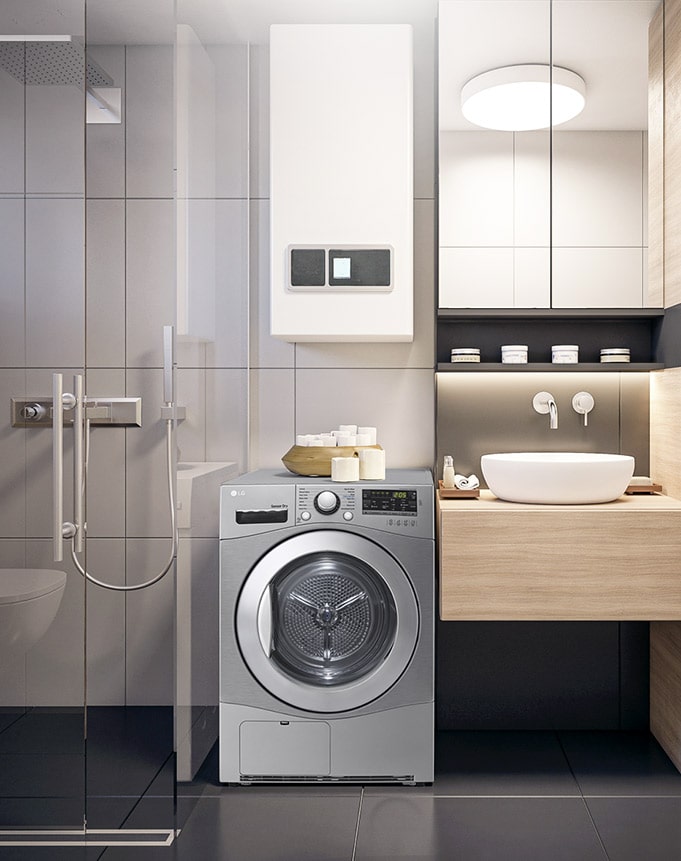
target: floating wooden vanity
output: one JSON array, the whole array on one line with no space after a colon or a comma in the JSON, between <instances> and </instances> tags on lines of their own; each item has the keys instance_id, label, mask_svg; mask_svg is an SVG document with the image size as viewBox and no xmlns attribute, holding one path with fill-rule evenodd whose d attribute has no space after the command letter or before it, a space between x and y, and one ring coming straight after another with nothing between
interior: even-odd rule
<instances>
[{"instance_id":1,"label":"floating wooden vanity","mask_svg":"<svg viewBox=\"0 0 681 861\"><path fill-rule=\"evenodd\" d=\"M440 615L444 621L525 620L650 621L650 729L677 767L681 771L681 500L661 495L625 496L608 504L559 506L510 503L497 499L487 490L477 499L437 500L440 571Z\"/></svg>"}]
</instances>

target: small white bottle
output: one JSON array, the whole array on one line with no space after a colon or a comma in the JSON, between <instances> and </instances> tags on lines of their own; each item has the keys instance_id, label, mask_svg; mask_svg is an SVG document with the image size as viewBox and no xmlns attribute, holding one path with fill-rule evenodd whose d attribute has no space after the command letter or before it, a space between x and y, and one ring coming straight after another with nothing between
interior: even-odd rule
<instances>
[{"instance_id":1,"label":"small white bottle","mask_svg":"<svg viewBox=\"0 0 681 861\"><path fill-rule=\"evenodd\" d=\"M455 473L453 457L449 455L444 456L443 474L442 483L444 488L455 488Z\"/></svg>"}]
</instances>

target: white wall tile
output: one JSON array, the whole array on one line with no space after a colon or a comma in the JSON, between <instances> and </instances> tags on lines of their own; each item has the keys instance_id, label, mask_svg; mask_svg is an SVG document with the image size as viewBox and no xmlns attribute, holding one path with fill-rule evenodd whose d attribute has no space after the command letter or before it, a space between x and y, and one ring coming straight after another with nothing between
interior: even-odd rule
<instances>
[{"instance_id":1,"label":"white wall tile","mask_svg":"<svg viewBox=\"0 0 681 861\"><path fill-rule=\"evenodd\" d=\"M174 205L171 200L127 200L126 238L127 263L126 282L126 315L127 337L126 357L128 366L137 367L162 367L162 330L164 325L173 323L175 319L175 228Z\"/></svg>"},{"instance_id":2,"label":"white wall tile","mask_svg":"<svg viewBox=\"0 0 681 861\"><path fill-rule=\"evenodd\" d=\"M85 185L84 156L85 107L83 93L80 88L72 85L30 85L25 88L26 106L26 188L29 193L72 194L83 195Z\"/></svg>"},{"instance_id":3,"label":"white wall tile","mask_svg":"<svg viewBox=\"0 0 681 861\"><path fill-rule=\"evenodd\" d=\"M89 705L117 705L125 703L125 598L123 593L107 590L88 581L86 588L87 616L87 700ZM102 582L120 585L125 585L125 540L93 539L88 537L86 549L86 570Z\"/></svg>"},{"instance_id":4,"label":"white wall tile","mask_svg":"<svg viewBox=\"0 0 681 861\"><path fill-rule=\"evenodd\" d=\"M173 103L174 85L173 48L169 46L129 45L126 49L126 85L125 89L126 133L126 173L127 193L128 197L151 197L172 198L174 186L174 107Z\"/></svg>"},{"instance_id":5,"label":"white wall tile","mask_svg":"<svg viewBox=\"0 0 681 861\"><path fill-rule=\"evenodd\" d=\"M414 29L414 198L434 198L436 167L435 163L436 105L436 64L432 61L436 55L436 20L431 25Z\"/></svg>"},{"instance_id":6,"label":"white wall tile","mask_svg":"<svg viewBox=\"0 0 681 861\"><path fill-rule=\"evenodd\" d=\"M248 170L249 50L247 45L207 45L206 49L214 65L216 90L215 112L216 118L216 148L217 154L215 196L223 198L246 198L248 194Z\"/></svg>"},{"instance_id":7,"label":"white wall tile","mask_svg":"<svg viewBox=\"0 0 681 861\"><path fill-rule=\"evenodd\" d=\"M0 162L0 194L9 193L24 193L24 171L25 159L24 146L25 126L24 103L24 87L20 82L3 70L0 70L0 115L3 119L0 125L0 151L2 155Z\"/></svg>"},{"instance_id":8,"label":"white wall tile","mask_svg":"<svg viewBox=\"0 0 681 861\"><path fill-rule=\"evenodd\" d=\"M26 490L25 486L26 446L28 435L36 432L31 429L12 428L9 406L11 397L22 397L25 392L24 371L12 369L2 369L0 373L0 401L5 407L0 418L0 485L3 489L0 499L0 536L4 538L13 537L22 537L25 533L26 513Z\"/></svg>"},{"instance_id":9,"label":"white wall tile","mask_svg":"<svg viewBox=\"0 0 681 861\"><path fill-rule=\"evenodd\" d=\"M514 248L440 248L439 263L439 305L444 308L451 307L505 308L513 306Z\"/></svg>"},{"instance_id":10,"label":"white wall tile","mask_svg":"<svg viewBox=\"0 0 681 861\"><path fill-rule=\"evenodd\" d=\"M251 411L250 422L251 444L249 469L279 467L283 456L295 442L295 406L296 400L294 371L286 369L260 369L251 371L250 384Z\"/></svg>"},{"instance_id":11,"label":"white wall tile","mask_svg":"<svg viewBox=\"0 0 681 861\"><path fill-rule=\"evenodd\" d=\"M524 308L533 308L550 307L551 302L550 291L550 283L551 263L550 248L514 248L514 298L513 307Z\"/></svg>"},{"instance_id":12,"label":"white wall tile","mask_svg":"<svg viewBox=\"0 0 681 861\"><path fill-rule=\"evenodd\" d=\"M25 360L24 275L24 201L19 199L0 199L0 259L2 259L2 314L0 314L0 366L4 367L23 366Z\"/></svg>"},{"instance_id":13,"label":"white wall tile","mask_svg":"<svg viewBox=\"0 0 681 861\"><path fill-rule=\"evenodd\" d=\"M74 568L66 547L64 563L53 563L51 542L43 540L29 543L27 547L27 566L67 571L67 582L58 611L52 624L42 639L29 650L26 655L27 703L31 705L50 705L57 706L82 705L84 700L85 639L85 581Z\"/></svg>"},{"instance_id":14,"label":"white wall tile","mask_svg":"<svg viewBox=\"0 0 681 861\"><path fill-rule=\"evenodd\" d=\"M378 442L386 451L387 468L431 466L434 459L434 387L432 370L408 369L356 369L320 370L302 369L296 372L296 433L336 427L341 423L352 423L377 427Z\"/></svg>"},{"instance_id":15,"label":"white wall tile","mask_svg":"<svg viewBox=\"0 0 681 861\"><path fill-rule=\"evenodd\" d=\"M214 315L214 341L206 343L205 358L208 367L246 367L248 351L248 326L249 304L248 276L249 258L249 203L244 200L220 200L214 202L216 223L215 264L215 290L213 299Z\"/></svg>"},{"instance_id":16,"label":"white wall tile","mask_svg":"<svg viewBox=\"0 0 681 861\"><path fill-rule=\"evenodd\" d=\"M206 461L233 461L238 463L240 472L246 471L248 462L248 372L244 369L207 369L206 377Z\"/></svg>"},{"instance_id":17,"label":"white wall tile","mask_svg":"<svg viewBox=\"0 0 681 861\"><path fill-rule=\"evenodd\" d=\"M131 705L171 705L174 699L174 652L175 574L174 565L163 579L146 589L126 594L126 704ZM167 562L169 541L128 539L127 543L126 560L127 585L141 582L159 573Z\"/></svg>"},{"instance_id":18,"label":"white wall tile","mask_svg":"<svg viewBox=\"0 0 681 861\"><path fill-rule=\"evenodd\" d=\"M142 409L143 426L139 428L126 428L126 535L132 537L163 537L171 535L168 502L166 454L166 427L160 413L162 402L162 371L155 369L127 369L126 395L130 397L141 396L143 400Z\"/></svg>"},{"instance_id":19,"label":"white wall tile","mask_svg":"<svg viewBox=\"0 0 681 861\"><path fill-rule=\"evenodd\" d=\"M641 248L555 248L553 252L553 307L564 307L641 307L643 303L643 256Z\"/></svg>"},{"instance_id":20,"label":"white wall tile","mask_svg":"<svg viewBox=\"0 0 681 861\"><path fill-rule=\"evenodd\" d=\"M85 290L84 281L84 202L76 199L32 199L26 201L26 348L27 365L33 367L82 366L84 359Z\"/></svg>"},{"instance_id":21,"label":"white wall tile","mask_svg":"<svg viewBox=\"0 0 681 861\"><path fill-rule=\"evenodd\" d=\"M86 265L87 279L86 338L87 362L90 367L116 367L125 365L125 203L121 200L88 200L87 205Z\"/></svg>"},{"instance_id":22,"label":"white wall tile","mask_svg":"<svg viewBox=\"0 0 681 861\"><path fill-rule=\"evenodd\" d=\"M642 246L642 132L627 131L569 132L554 131L553 142L553 246Z\"/></svg>"},{"instance_id":23,"label":"white wall tile","mask_svg":"<svg viewBox=\"0 0 681 861\"><path fill-rule=\"evenodd\" d=\"M126 479L125 428L92 425L90 432L90 442L89 463L87 475L86 512L88 528L88 537L125 537L125 495ZM86 380L86 393L89 398L108 397L125 397L125 371L121 369L88 369Z\"/></svg>"},{"instance_id":24,"label":"white wall tile","mask_svg":"<svg viewBox=\"0 0 681 861\"><path fill-rule=\"evenodd\" d=\"M509 132L486 132L440 132L439 167L439 246L512 246L513 239L513 134Z\"/></svg>"},{"instance_id":25,"label":"white wall tile","mask_svg":"<svg viewBox=\"0 0 681 861\"><path fill-rule=\"evenodd\" d=\"M514 133L514 241L516 246L548 246L550 241L551 193L551 134L547 131L535 131Z\"/></svg>"},{"instance_id":26,"label":"white wall tile","mask_svg":"<svg viewBox=\"0 0 681 861\"><path fill-rule=\"evenodd\" d=\"M268 200L251 201L250 242L251 251L250 260L250 362L252 367L293 367L294 359L294 349L293 344L271 337L270 332L270 227L269 223L270 207Z\"/></svg>"},{"instance_id":27,"label":"white wall tile","mask_svg":"<svg viewBox=\"0 0 681 861\"><path fill-rule=\"evenodd\" d=\"M206 433L205 418L206 414L205 377L205 369L193 368L195 369L177 369L176 377L177 404L186 408L186 418L177 423L176 438L179 451L178 459L184 461L206 461Z\"/></svg>"},{"instance_id":28,"label":"white wall tile","mask_svg":"<svg viewBox=\"0 0 681 861\"><path fill-rule=\"evenodd\" d=\"M253 45L250 49L250 107L249 124L250 146L250 197L256 199L268 198L270 193L269 158L269 141L270 137L269 116L269 47L260 45Z\"/></svg>"},{"instance_id":29,"label":"white wall tile","mask_svg":"<svg viewBox=\"0 0 681 861\"><path fill-rule=\"evenodd\" d=\"M414 340L410 343L342 343L318 344L301 342L296 345L296 367L432 367L434 352L433 308L435 303L434 262L433 250L435 241L434 201L427 200L414 200Z\"/></svg>"},{"instance_id":30,"label":"white wall tile","mask_svg":"<svg viewBox=\"0 0 681 861\"><path fill-rule=\"evenodd\" d=\"M88 198L122 198L125 194L125 135L127 118L125 112L125 48L121 45L87 45L88 56L96 62L113 80L113 86L122 89L122 121L118 123L106 123L86 124L86 193Z\"/></svg>"}]
</instances>

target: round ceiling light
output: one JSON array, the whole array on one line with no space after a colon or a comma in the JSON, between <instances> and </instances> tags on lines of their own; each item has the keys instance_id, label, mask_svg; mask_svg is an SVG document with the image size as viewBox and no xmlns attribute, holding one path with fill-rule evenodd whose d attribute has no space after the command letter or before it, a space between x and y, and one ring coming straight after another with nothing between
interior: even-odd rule
<instances>
[{"instance_id":1,"label":"round ceiling light","mask_svg":"<svg viewBox=\"0 0 681 861\"><path fill-rule=\"evenodd\" d=\"M499 130L518 131L542 129L561 124L578 115L585 106L586 83L579 75L565 68L540 64L526 64L499 68L478 75L466 83L461 92L462 111L466 119L481 127ZM552 100L549 92L552 85Z\"/></svg>"}]
</instances>

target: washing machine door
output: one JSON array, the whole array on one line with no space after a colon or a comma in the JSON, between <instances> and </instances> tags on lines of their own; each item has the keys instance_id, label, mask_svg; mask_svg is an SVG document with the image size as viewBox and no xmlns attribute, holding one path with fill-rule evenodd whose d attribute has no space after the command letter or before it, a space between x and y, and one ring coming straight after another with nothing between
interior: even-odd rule
<instances>
[{"instance_id":1,"label":"washing machine door","mask_svg":"<svg viewBox=\"0 0 681 861\"><path fill-rule=\"evenodd\" d=\"M260 684L281 701L301 709L324 713L348 711L369 703L391 688L407 668L415 649L419 632L419 611L414 591L404 570L388 552L370 540L349 532L319 530L292 537L269 550L254 566L241 591L236 610L236 634L244 660Z\"/></svg>"}]
</instances>

